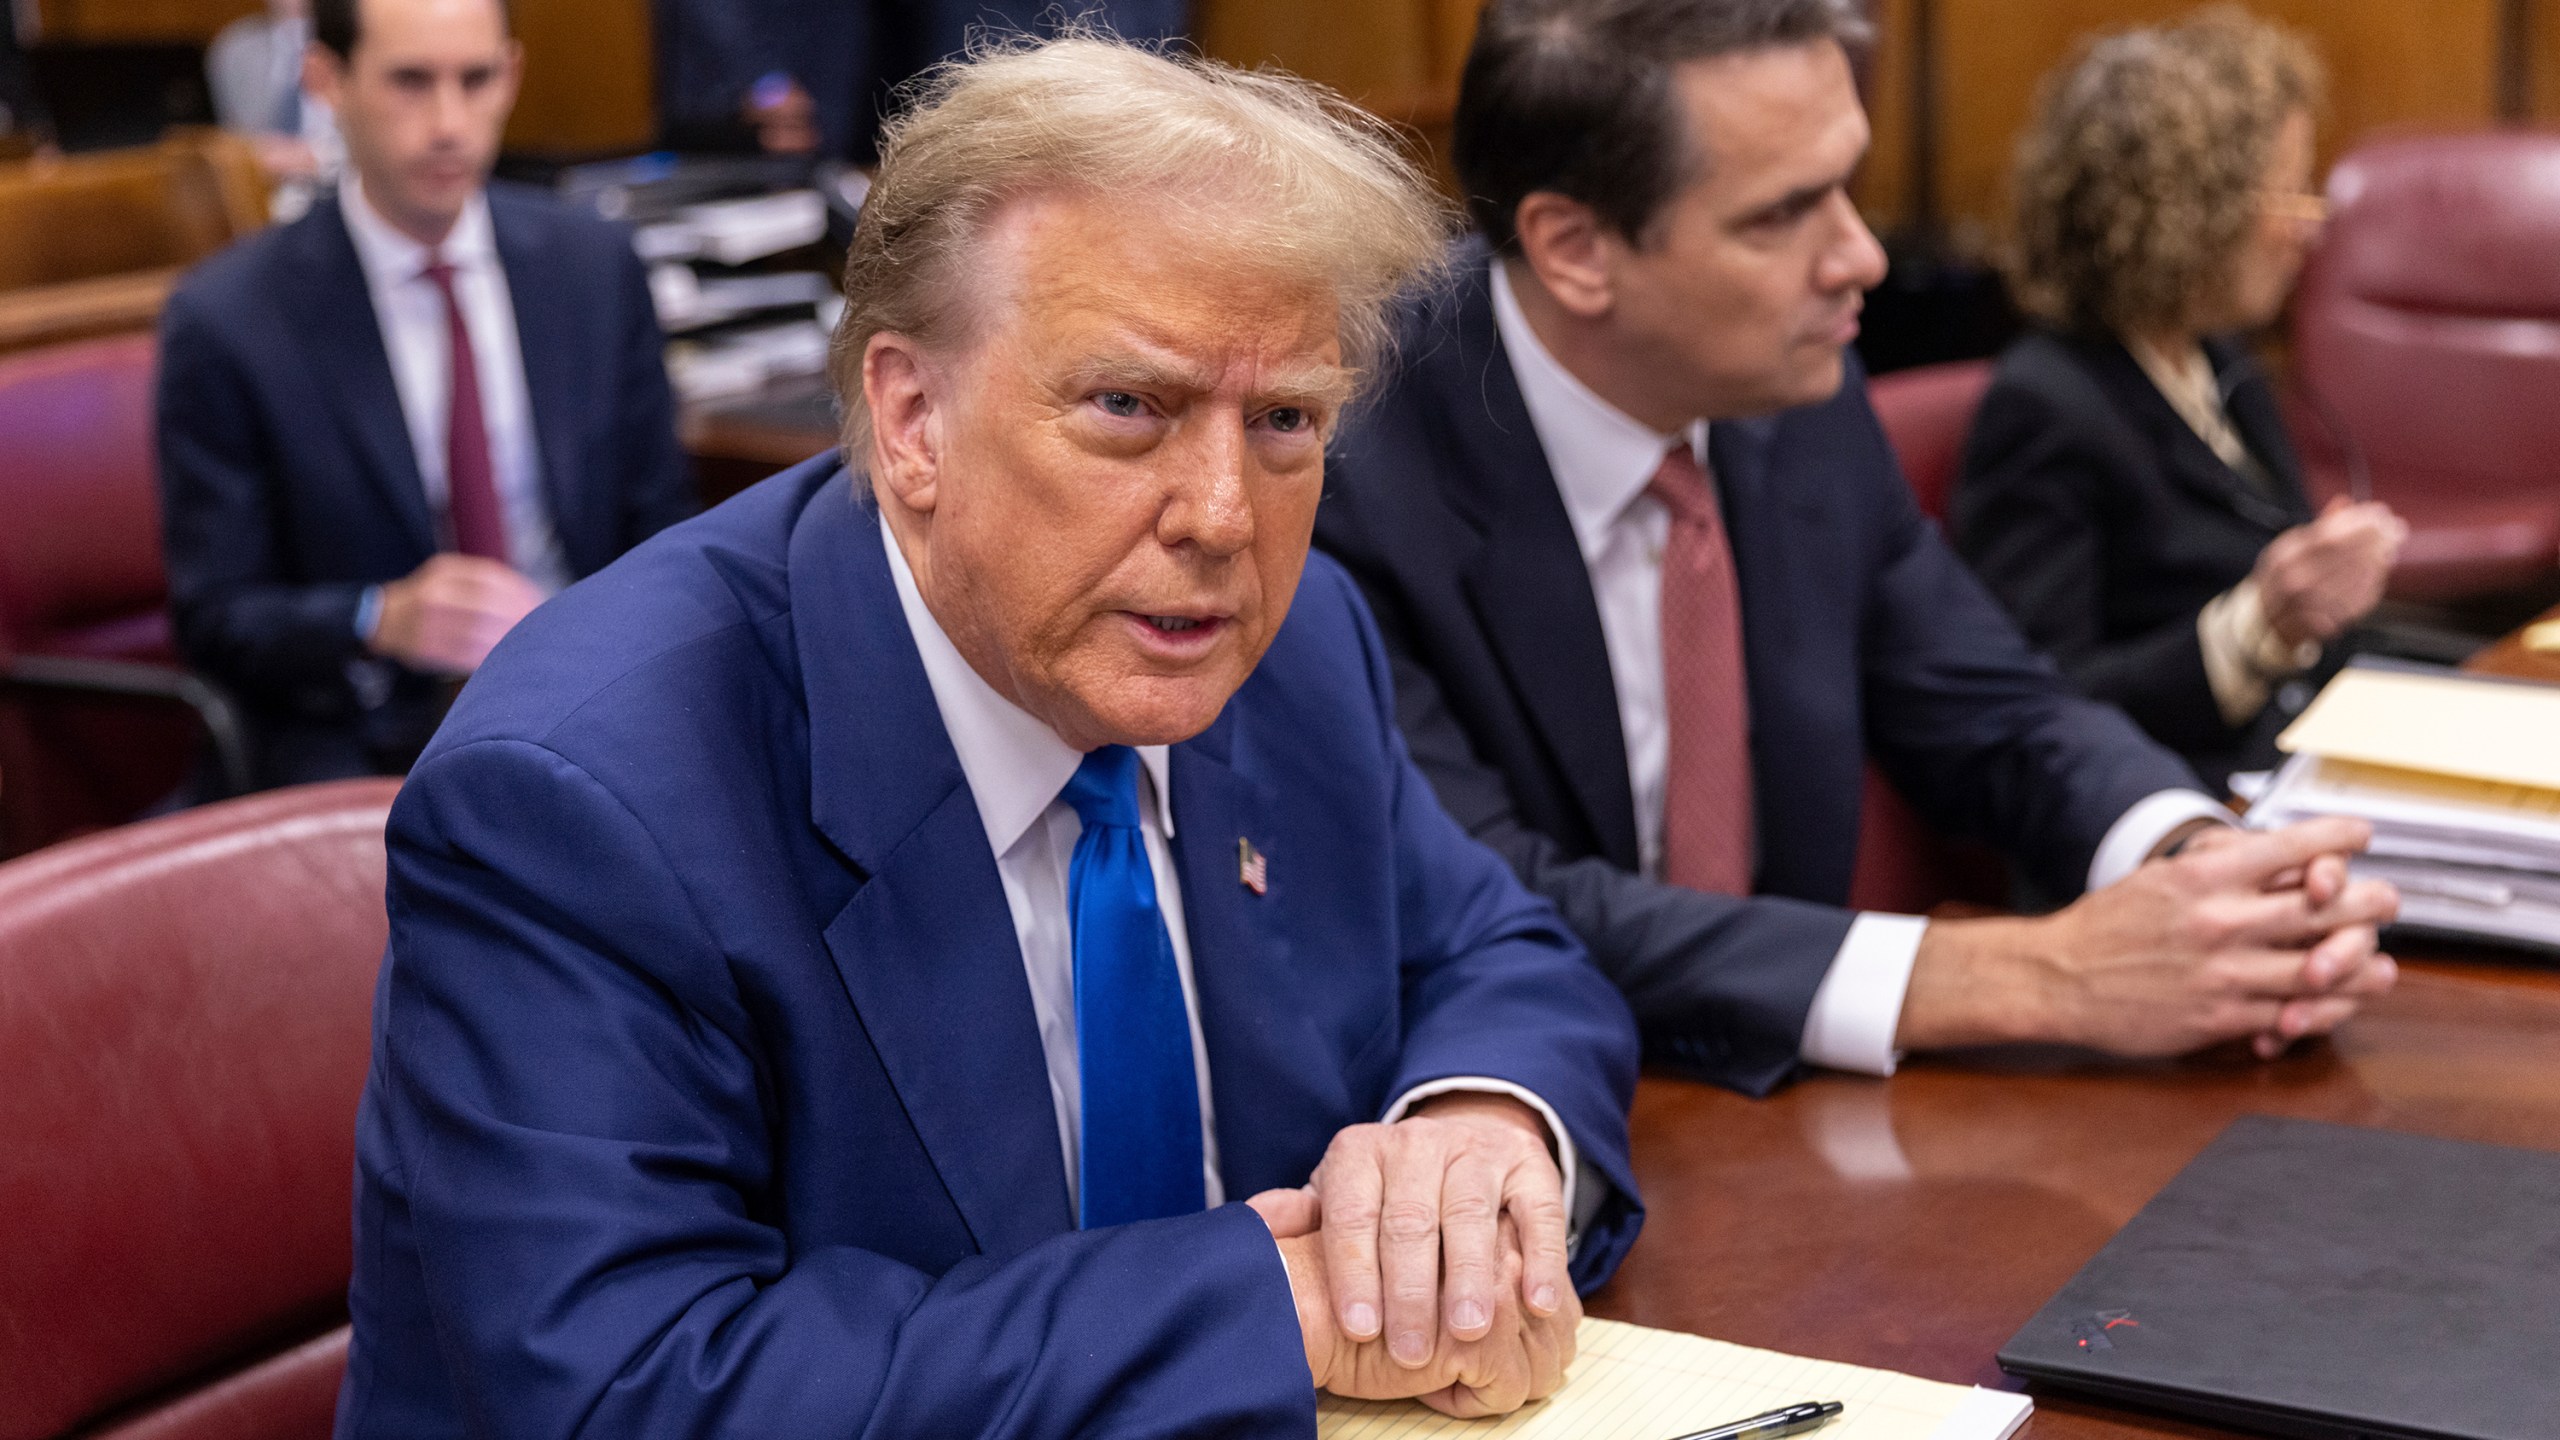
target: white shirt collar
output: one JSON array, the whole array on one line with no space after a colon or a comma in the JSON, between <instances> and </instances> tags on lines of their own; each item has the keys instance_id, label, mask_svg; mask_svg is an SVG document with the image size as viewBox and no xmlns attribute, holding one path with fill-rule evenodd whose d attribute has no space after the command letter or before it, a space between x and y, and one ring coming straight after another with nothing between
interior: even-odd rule
<instances>
[{"instance_id":1,"label":"white shirt collar","mask_svg":"<svg viewBox=\"0 0 2560 1440\"><path fill-rule=\"evenodd\" d=\"M364 270L374 285L406 283L420 278L428 262L429 248L400 230L375 210L364 195L359 177L350 169L339 185L340 208ZM494 234L484 191L474 191L455 225L439 249L445 262L462 271L495 257Z\"/></svg>"},{"instance_id":2,"label":"white shirt collar","mask_svg":"<svg viewBox=\"0 0 2560 1440\"><path fill-rule=\"evenodd\" d=\"M1491 290L1497 330L1587 562L1600 553L1610 528L1649 484L1669 447L1681 437L1656 432L1599 396L1565 368L1542 344L1517 301L1502 258L1491 260ZM1686 437L1697 455L1705 455L1705 421L1690 425Z\"/></svg>"},{"instance_id":3,"label":"white shirt collar","mask_svg":"<svg viewBox=\"0 0 2560 1440\"><path fill-rule=\"evenodd\" d=\"M974 797L994 855L1004 857L1057 798L1085 758L1045 724L997 692L960 653L927 606L885 519L878 524L907 625L917 646L939 712ZM1153 789L1160 828L1167 837L1174 835L1167 746L1135 747Z\"/></svg>"}]
</instances>

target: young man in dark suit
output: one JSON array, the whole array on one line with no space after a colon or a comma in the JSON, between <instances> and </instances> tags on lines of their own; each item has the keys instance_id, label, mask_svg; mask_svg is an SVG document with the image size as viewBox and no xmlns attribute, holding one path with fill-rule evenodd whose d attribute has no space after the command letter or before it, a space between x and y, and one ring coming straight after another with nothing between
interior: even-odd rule
<instances>
[{"instance_id":1,"label":"young man in dark suit","mask_svg":"<svg viewBox=\"0 0 2560 1440\"><path fill-rule=\"evenodd\" d=\"M189 276L164 315L159 421L166 544L178 641L189 661L232 690L254 722L260 783L281 784L404 770L436 726L450 682L473 671L500 637L543 599L694 508L643 273L621 229L559 208L537 193L488 184L521 64L500 0L320 0L305 83L337 114L349 149L346 182L298 221L239 243Z\"/></svg>"},{"instance_id":2,"label":"young man in dark suit","mask_svg":"<svg viewBox=\"0 0 2560 1440\"><path fill-rule=\"evenodd\" d=\"M1846 194L1869 139L1850 64L1868 24L1851 0L1493 0L1462 79L1454 157L1484 243L1462 255L1459 283L1410 316L1402 367L1340 441L1318 539L1363 581L1395 661L1400 714L1416 757L1453 813L1560 907L1633 1003L1662 1055L1745 1091L1766 1092L1809 1063L1887 1074L1904 1051L2037 1039L2150 1055L2252 1037L2263 1055L2338 1024L2394 978L2374 931L2397 905L2388 887L2345 883L2343 856L2365 837L2345 823L2243 838L2182 765L2109 708L2076 697L2031 650L1913 505L1845 350L1885 258ZM2087 897L2046 918L1932 922L1845 910L1869 758L1939 827L2001 844L2048 890Z\"/></svg>"}]
</instances>

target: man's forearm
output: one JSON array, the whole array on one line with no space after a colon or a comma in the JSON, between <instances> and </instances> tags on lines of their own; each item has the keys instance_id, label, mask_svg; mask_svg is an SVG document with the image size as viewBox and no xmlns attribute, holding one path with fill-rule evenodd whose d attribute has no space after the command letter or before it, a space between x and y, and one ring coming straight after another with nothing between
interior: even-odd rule
<instances>
[{"instance_id":1,"label":"man's forearm","mask_svg":"<svg viewBox=\"0 0 2560 1440\"><path fill-rule=\"evenodd\" d=\"M2068 970L2059 960L2052 918L1997 917L1932 922L1923 936L1905 996L1895 1044L1906 1052L2028 1041L2070 1039L2063 996Z\"/></svg>"}]
</instances>

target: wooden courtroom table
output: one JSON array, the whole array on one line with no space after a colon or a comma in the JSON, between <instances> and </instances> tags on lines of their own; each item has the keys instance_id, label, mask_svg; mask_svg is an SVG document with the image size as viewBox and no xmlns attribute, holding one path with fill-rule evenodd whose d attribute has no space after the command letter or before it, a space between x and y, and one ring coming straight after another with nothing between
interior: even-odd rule
<instances>
[{"instance_id":1,"label":"wooden courtroom table","mask_svg":"<svg viewBox=\"0 0 2560 1440\"><path fill-rule=\"evenodd\" d=\"M1632 1121L1635 1172L1649 1211L1644 1233L1615 1280L1589 1307L1604 1316L1827 1359L1897 1369L1939 1380L2016 1389L1993 1356L2150 1198L2236 1116L2266 1113L2560 1151L2560 964L2491 951L2445 951L2402 953L2401 984L2334 1037L2263 1065L2236 1047L2177 1062L2121 1063L2074 1052L2021 1049L1910 1061L1889 1081L1819 1074L1766 1101L1660 1075L1641 1081ZM2224 1436L2234 1431L2039 1393L2029 1440ZM2481 672L2560 681L2560 656L2530 655L2513 636L2471 662Z\"/></svg>"}]
</instances>

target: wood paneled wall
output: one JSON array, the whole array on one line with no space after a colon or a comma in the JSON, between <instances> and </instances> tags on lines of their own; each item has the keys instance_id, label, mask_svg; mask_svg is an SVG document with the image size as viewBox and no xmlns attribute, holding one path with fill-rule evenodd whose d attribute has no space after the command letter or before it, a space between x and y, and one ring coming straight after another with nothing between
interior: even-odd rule
<instances>
[{"instance_id":1,"label":"wood paneled wall","mask_svg":"<svg viewBox=\"0 0 2560 1440\"><path fill-rule=\"evenodd\" d=\"M1885 42L1876 59L1881 75L1908 75L1917 11L1929 10L1936 49L1937 127L1933 175L1937 214L1962 248L1974 248L1999 231L2008 207L2010 159L2043 75L2067 61L2092 32L2177 18L2199 8L2195 0L1882 0ZM2474 128L2500 123L2511 0L2248 0L2248 8L2302 32L2318 47L2332 73L2331 107L2321 135L2325 157L2377 132ZM1907 89L1898 96L1879 88L1875 97L1880 145L1860 196L1878 224L1890 227L1921 220L1909 135L1914 123ZM2526 9L2528 112L2560 120L2560 0L2531 0Z\"/></svg>"},{"instance_id":2,"label":"wood paneled wall","mask_svg":"<svg viewBox=\"0 0 2560 1440\"><path fill-rule=\"evenodd\" d=\"M2092 31L2166 19L2197 9L2197 0L1875 0L1882 39L1868 76L1878 135L1860 200L1888 228L1922 218L1924 198L1960 237L1993 233L2005 211L2009 157L2040 80ZM2560 125L2560 0L2245 0L2254 9L2311 35L2334 70L2334 102L2323 145L2329 154L2379 129L2474 127L2513 117ZM1271 63L1324 82L1441 143L1480 0L1196 0L1196 30L1207 53L1239 64ZM652 130L648 0L515 0L515 22L529 49L527 89L509 139L519 147L567 154L643 144ZM35 0L45 38L95 41L202 40L261 0ZM1929 147L1913 132L1915 65L1924 11L1934 56L1936 127ZM2509 75L2522 78L2523 118L2500 114ZM1935 158L1924 184L1914 160L1925 149Z\"/></svg>"}]
</instances>

